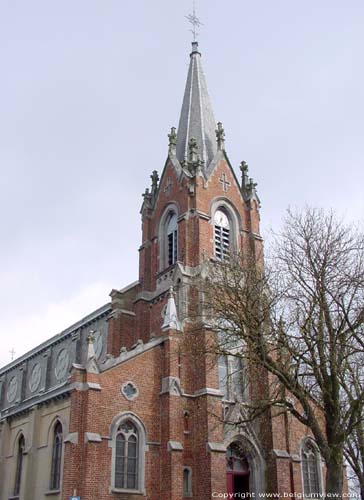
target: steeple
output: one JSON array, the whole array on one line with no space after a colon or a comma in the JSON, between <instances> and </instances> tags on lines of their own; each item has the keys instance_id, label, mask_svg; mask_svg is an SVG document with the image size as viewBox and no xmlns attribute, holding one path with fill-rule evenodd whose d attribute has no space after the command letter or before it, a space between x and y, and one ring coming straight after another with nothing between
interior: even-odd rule
<instances>
[{"instance_id":1,"label":"steeple","mask_svg":"<svg viewBox=\"0 0 364 500\"><path fill-rule=\"evenodd\" d=\"M189 142L192 137L196 140L199 155L205 166L207 168L217 151L216 134L215 132L216 126L206 82L201 62L201 55L198 49L198 42L194 41L192 44L192 51L190 55L190 62L186 85L178 128L177 137L176 154L179 161L182 161L188 158L189 150Z\"/></svg>"}]
</instances>

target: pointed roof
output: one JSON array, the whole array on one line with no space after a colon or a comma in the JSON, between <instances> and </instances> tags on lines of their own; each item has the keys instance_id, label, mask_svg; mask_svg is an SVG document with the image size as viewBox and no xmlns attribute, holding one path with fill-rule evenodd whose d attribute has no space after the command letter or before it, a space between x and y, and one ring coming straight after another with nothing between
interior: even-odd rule
<instances>
[{"instance_id":1,"label":"pointed roof","mask_svg":"<svg viewBox=\"0 0 364 500\"><path fill-rule=\"evenodd\" d=\"M205 168L209 165L216 153L217 149L215 128L216 130L216 125L205 78L201 62L201 53L198 51L198 42L192 42L192 51L184 96L179 123L177 137L176 154L179 161L185 160L188 156L188 143L191 138L197 139L198 152L201 158L205 163Z\"/></svg>"}]
</instances>

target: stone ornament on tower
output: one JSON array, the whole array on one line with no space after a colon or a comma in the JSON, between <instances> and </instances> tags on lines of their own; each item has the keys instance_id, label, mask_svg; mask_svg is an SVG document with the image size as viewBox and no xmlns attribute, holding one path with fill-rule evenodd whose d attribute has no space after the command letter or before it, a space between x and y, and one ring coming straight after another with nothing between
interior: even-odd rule
<instances>
[{"instance_id":1,"label":"stone ornament on tower","mask_svg":"<svg viewBox=\"0 0 364 500\"><path fill-rule=\"evenodd\" d=\"M253 178L250 178L248 174L248 164L243 160L240 165L240 169L242 173L242 192L245 200L251 200L255 199L260 207L260 200L257 193L256 186L257 188L257 183L254 182Z\"/></svg>"},{"instance_id":2,"label":"stone ornament on tower","mask_svg":"<svg viewBox=\"0 0 364 500\"><path fill-rule=\"evenodd\" d=\"M159 176L157 171L155 169L150 176L152 183L151 192L153 197L156 193L156 192L158 189Z\"/></svg>"},{"instance_id":3,"label":"stone ornament on tower","mask_svg":"<svg viewBox=\"0 0 364 500\"><path fill-rule=\"evenodd\" d=\"M176 155L176 151L177 137L176 129L175 127L171 127L171 130L169 135L168 133L169 143L169 154L173 155L174 156Z\"/></svg>"},{"instance_id":4,"label":"stone ornament on tower","mask_svg":"<svg viewBox=\"0 0 364 500\"><path fill-rule=\"evenodd\" d=\"M216 138L218 146L218 150L224 150L225 148L225 134L224 129L221 122L218 122L217 125L216 134Z\"/></svg>"},{"instance_id":5,"label":"stone ornament on tower","mask_svg":"<svg viewBox=\"0 0 364 500\"><path fill-rule=\"evenodd\" d=\"M240 164L240 168L242 175L242 189L245 191L249 182L248 170L249 170L248 164L244 161L243 160Z\"/></svg>"},{"instance_id":6,"label":"stone ornament on tower","mask_svg":"<svg viewBox=\"0 0 364 500\"><path fill-rule=\"evenodd\" d=\"M175 329L173 330L181 331L181 325L178 318L177 313L176 305L175 303L173 286L171 286L169 290L167 305L166 310L164 317L164 321L162 326L162 330Z\"/></svg>"}]
</instances>

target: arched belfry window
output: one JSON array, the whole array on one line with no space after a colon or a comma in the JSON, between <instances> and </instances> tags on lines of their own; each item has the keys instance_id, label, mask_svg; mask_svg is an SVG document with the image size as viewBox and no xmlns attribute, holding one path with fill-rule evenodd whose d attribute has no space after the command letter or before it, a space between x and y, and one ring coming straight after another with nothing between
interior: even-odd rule
<instances>
[{"instance_id":1,"label":"arched belfry window","mask_svg":"<svg viewBox=\"0 0 364 500\"><path fill-rule=\"evenodd\" d=\"M127 420L118 427L116 435L115 460L115 488L125 489L138 490L139 478L138 479L139 461L139 448L138 444L139 438L138 431L134 423L129 420Z\"/></svg>"},{"instance_id":2,"label":"arched belfry window","mask_svg":"<svg viewBox=\"0 0 364 500\"><path fill-rule=\"evenodd\" d=\"M16 465L15 479L14 488L14 496L18 496L20 495L21 483L23 464L23 460L25 449L25 440L23 434L21 434L18 440L17 450Z\"/></svg>"},{"instance_id":3,"label":"arched belfry window","mask_svg":"<svg viewBox=\"0 0 364 500\"><path fill-rule=\"evenodd\" d=\"M62 459L63 437L63 431L61 423L58 421L54 427L53 435L52 452L51 472L50 483L50 490L56 490L60 489L61 471Z\"/></svg>"},{"instance_id":4,"label":"arched belfry window","mask_svg":"<svg viewBox=\"0 0 364 500\"><path fill-rule=\"evenodd\" d=\"M215 254L216 258L220 260L224 260L230 253L231 239L231 227L230 222L228 216L225 211L219 208L215 212L213 222L214 220L214 238Z\"/></svg>"},{"instance_id":5,"label":"arched belfry window","mask_svg":"<svg viewBox=\"0 0 364 500\"><path fill-rule=\"evenodd\" d=\"M320 458L319 453L314 444L310 440L306 440L303 444L301 451L301 458L303 481L304 496L312 498L319 498L321 490L320 485Z\"/></svg>"},{"instance_id":6,"label":"arched belfry window","mask_svg":"<svg viewBox=\"0 0 364 500\"><path fill-rule=\"evenodd\" d=\"M169 216L167 223L166 231L167 239L167 264L170 265L177 263L178 251L178 246L177 223L177 214L172 212Z\"/></svg>"}]
</instances>

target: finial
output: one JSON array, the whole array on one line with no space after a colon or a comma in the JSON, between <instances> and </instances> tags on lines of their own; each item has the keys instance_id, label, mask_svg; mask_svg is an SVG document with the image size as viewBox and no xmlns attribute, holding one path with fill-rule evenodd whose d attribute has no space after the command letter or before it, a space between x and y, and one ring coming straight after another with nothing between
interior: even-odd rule
<instances>
[{"instance_id":1,"label":"finial","mask_svg":"<svg viewBox=\"0 0 364 500\"><path fill-rule=\"evenodd\" d=\"M162 330L166 330L171 329L179 331L181 330L181 324L178 319L176 305L174 297L174 291L172 285L169 289L166 309L164 317L163 325L162 326Z\"/></svg>"},{"instance_id":2,"label":"finial","mask_svg":"<svg viewBox=\"0 0 364 500\"><path fill-rule=\"evenodd\" d=\"M197 142L195 138L191 137L188 144L189 150L189 160L192 164L193 163L197 162L198 158L198 149Z\"/></svg>"},{"instance_id":3,"label":"finial","mask_svg":"<svg viewBox=\"0 0 364 500\"><path fill-rule=\"evenodd\" d=\"M241 170L243 174L247 174L248 170L248 164L244 161L243 160L240 164L240 170Z\"/></svg>"},{"instance_id":4,"label":"finial","mask_svg":"<svg viewBox=\"0 0 364 500\"><path fill-rule=\"evenodd\" d=\"M219 150L224 150L225 148L225 134L224 129L221 122L218 122L217 125L217 129L215 130L216 134L216 138Z\"/></svg>"},{"instance_id":5,"label":"finial","mask_svg":"<svg viewBox=\"0 0 364 500\"><path fill-rule=\"evenodd\" d=\"M249 182L248 171L248 164L244 161L243 160L240 164L240 169L242 173L242 189L245 190L246 190Z\"/></svg>"},{"instance_id":6,"label":"finial","mask_svg":"<svg viewBox=\"0 0 364 500\"><path fill-rule=\"evenodd\" d=\"M152 181L152 192L153 194L157 191L158 187L159 176L157 171L155 169L152 173L152 174L150 177Z\"/></svg>"},{"instance_id":7,"label":"finial","mask_svg":"<svg viewBox=\"0 0 364 500\"><path fill-rule=\"evenodd\" d=\"M258 203L260 207L260 201L257 192L256 188L258 184L254 182L253 178L249 178L248 171L248 164L243 160L240 164L240 169L242 173L242 190L243 196L245 200L250 200L255 199Z\"/></svg>"},{"instance_id":8,"label":"finial","mask_svg":"<svg viewBox=\"0 0 364 500\"><path fill-rule=\"evenodd\" d=\"M199 34L196 29L200 27L204 25L203 24L196 15L195 2L194 0L193 2L193 10L192 14L188 14L188 15L184 17L191 23L192 27L191 31L193 35L193 52L197 52L197 48L198 46L197 42L197 38ZM194 46L195 43L195 48Z\"/></svg>"},{"instance_id":9,"label":"finial","mask_svg":"<svg viewBox=\"0 0 364 500\"><path fill-rule=\"evenodd\" d=\"M176 152L177 136L176 129L175 127L171 127L171 130L169 135L168 133L169 143L169 152L175 154Z\"/></svg>"}]
</instances>

